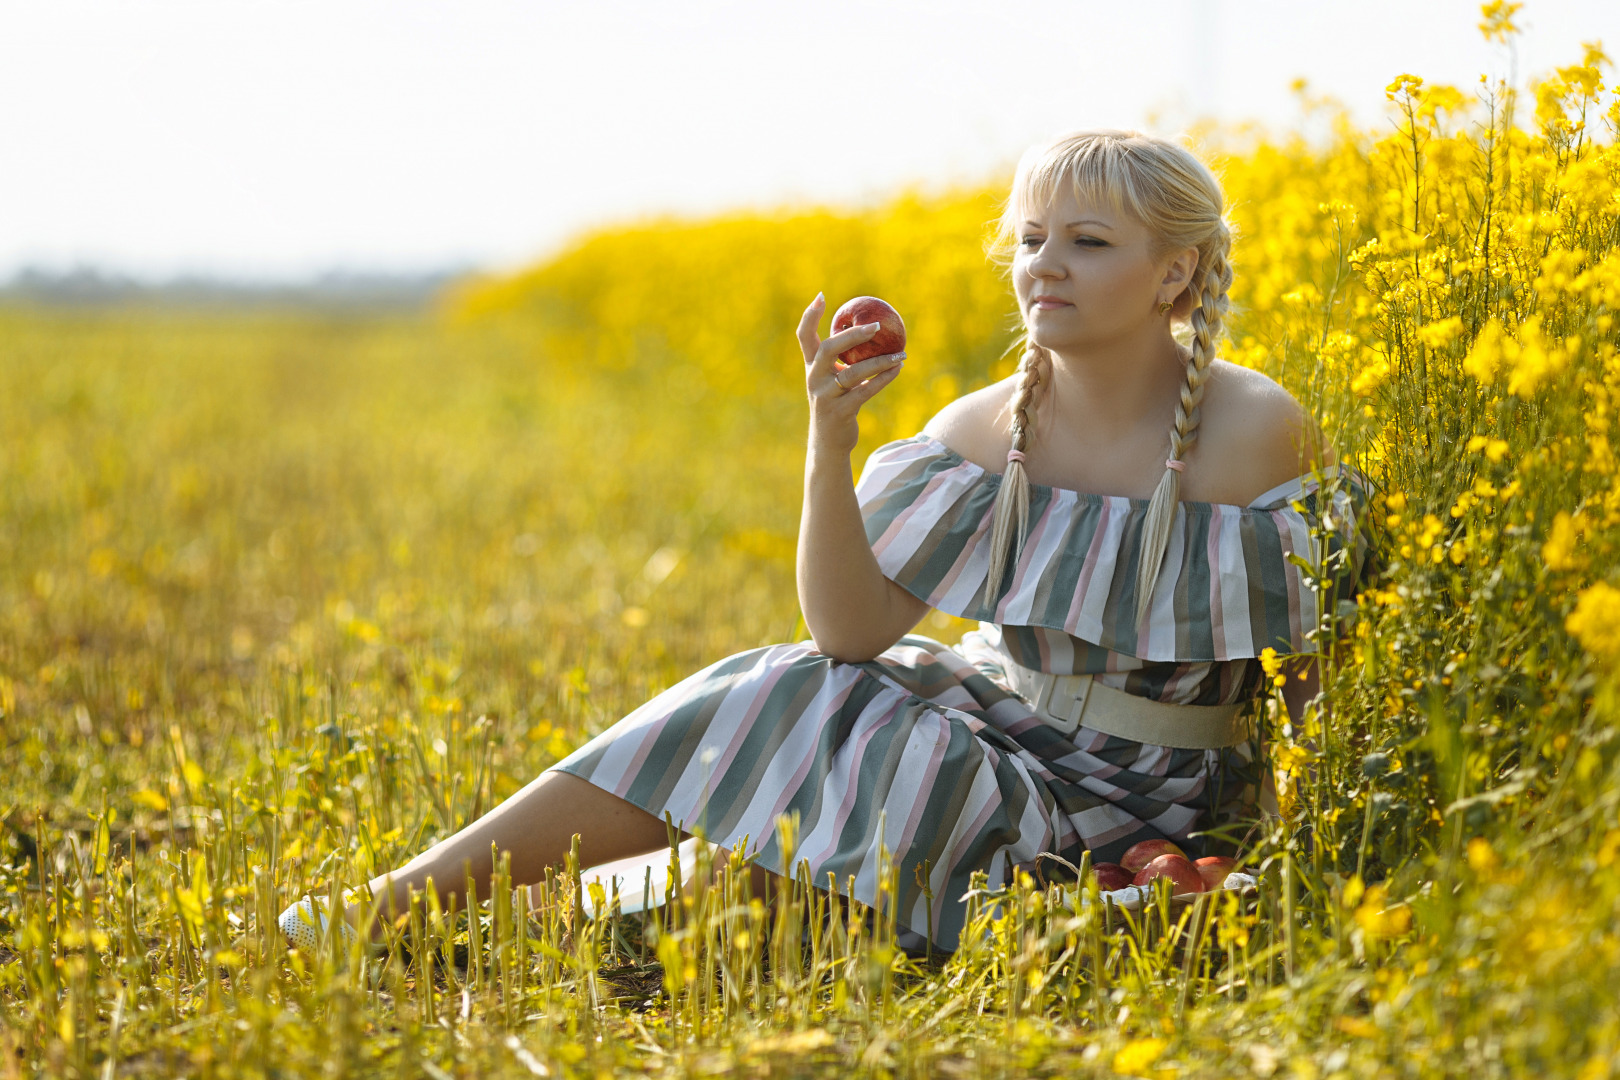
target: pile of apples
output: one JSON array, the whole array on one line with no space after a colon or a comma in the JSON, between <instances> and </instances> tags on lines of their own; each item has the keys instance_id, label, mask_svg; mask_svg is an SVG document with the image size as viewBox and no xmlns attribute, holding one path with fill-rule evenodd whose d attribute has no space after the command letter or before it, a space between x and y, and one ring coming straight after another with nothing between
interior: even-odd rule
<instances>
[{"instance_id":1,"label":"pile of apples","mask_svg":"<svg viewBox=\"0 0 1620 1080\"><path fill-rule=\"evenodd\" d=\"M1167 840L1147 840L1134 845L1123 854L1120 863L1100 863L1093 865L1092 870L1101 891L1113 891L1132 886L1145 887L1158 878L1168 878L1172 883L1172 892L1177 895L1220 890L1228 875L1236 870L1237 860L1223 856L1209 856L1191 862L1177 845Z\"/></svg>"}]
</instances>

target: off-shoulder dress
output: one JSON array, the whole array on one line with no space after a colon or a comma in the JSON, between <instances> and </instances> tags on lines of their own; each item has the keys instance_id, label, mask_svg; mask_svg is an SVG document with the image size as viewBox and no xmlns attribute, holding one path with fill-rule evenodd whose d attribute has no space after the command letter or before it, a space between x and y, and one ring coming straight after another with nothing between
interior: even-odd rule
<instances>
[{"instance_id":1,"label":"off-shoulder dress","mask_svg":"<svg viewBox=\"0 0 1620 1080\"><path fill-rule=\"evenodd\" d=\"M818 884L832 872L868 905L875 901L879 843L899 862L899 922L917 934L931 923L917 870L928 864L935 946L953 950L961 933L971 873L983 869L994 886L1044 852L1111 862L1140 839L1171 838L1195 857L1221 848L1220 839L1200 833L1254 816L1259 780L1257 742L1217 750L1180 749L1138 742L1082 727L1067 737L1043 722L1008 685L1007 662L1047 672L1092 674L1103 685L1167 703L1207 705L1252 701L1262 686L1261 651L1307 652L1325 602L1351 595L1362 569L1365 484L1351 468L1332 468L1287 482L1243 506L1183 501L1177 508L1166 558L1145 622L1136 623L1137 552L1147 501L1032 485L1028 538L990 603L985 602L991 511L1002 476L961 457L936 438L919 434L873 451L856 486L868 538L883 573L938 610L980 622L956 647L913 633L870 662L840 663L806 642L761 647L727 657L665 690L554 765L727 847L746 836L762 867L787 874L776 819L795 810L801 820L793 863L806 859Z\"/></svg>"}]
</instances>

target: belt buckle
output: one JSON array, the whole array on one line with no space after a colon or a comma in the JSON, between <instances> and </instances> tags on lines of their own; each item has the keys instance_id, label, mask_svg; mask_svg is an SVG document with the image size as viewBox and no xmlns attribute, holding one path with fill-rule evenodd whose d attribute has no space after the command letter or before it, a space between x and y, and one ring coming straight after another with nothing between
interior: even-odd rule
<instances>
[{"instance_id":1,"label":"belt buckle","mask_svg":"<svg viewBox=\"0 0 1620 1080\"><path fill-rule=\"evenodd\" d=\"M1045 710L1049 725L1064 735L1072 735L1080 726L1094 678L1089 675L1052 675L1051 692L1046 695ZM1067 715L1059 714L1054 707L1053 697L1061 696ZM1059 683L1063 683L1064 691L1060 696L1057 692ZM1069 689L1077 681L1079 685L1078 691Z\"/></svg>"}]
</instances>

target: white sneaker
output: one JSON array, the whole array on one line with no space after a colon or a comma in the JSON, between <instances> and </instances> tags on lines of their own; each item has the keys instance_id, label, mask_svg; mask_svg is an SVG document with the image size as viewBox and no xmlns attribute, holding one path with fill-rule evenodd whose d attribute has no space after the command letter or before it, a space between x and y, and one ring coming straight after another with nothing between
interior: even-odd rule
<instances>
[{"instance_id":1,"label":"white sneaker","mask_svg":"<svg viewBox=\"0 0 1620 1080\"><path fill-rule=\"evenodd\" d=\"M307 953L314 953L328 924L328 897L305 896L284 910L278 918L278 925L290 946ZM343 894L343 903L347 907L365 903L365 895L358 890L349 890ZM348 947L356 937L356 932L346 919L341 924L344 946Z\"/></svg>"}]
</instances>

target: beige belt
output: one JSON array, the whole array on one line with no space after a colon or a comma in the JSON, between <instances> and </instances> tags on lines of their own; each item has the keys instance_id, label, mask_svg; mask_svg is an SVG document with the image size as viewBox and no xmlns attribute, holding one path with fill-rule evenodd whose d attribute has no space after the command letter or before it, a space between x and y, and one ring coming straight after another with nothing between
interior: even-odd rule
<instances>
[{"instance_id":1,"label":"beige belt","mask_svg":"<svg viewBox=\"0 0 1620 1080\"><path fill-rule=\"evenodd\" d=\"M1209 749L1240 744L1249 738L1246 705L1193 706L1162 703L1096 683L1091 675L1045 673L1020 666L1004 656L998 658L1005 667L1012 689L1027 702L1040 720L1067 736L1083 725L1099 732L1144 743L1178 748Z\"/></svg>"}]
</instances>

